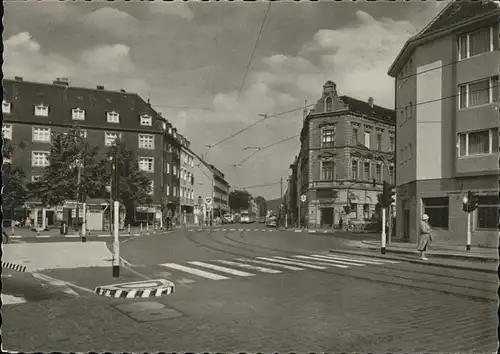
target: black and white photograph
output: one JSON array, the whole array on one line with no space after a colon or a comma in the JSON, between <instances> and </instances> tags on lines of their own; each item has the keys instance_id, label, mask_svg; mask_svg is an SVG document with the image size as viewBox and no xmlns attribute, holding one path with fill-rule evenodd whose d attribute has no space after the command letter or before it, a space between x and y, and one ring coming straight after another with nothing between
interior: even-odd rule
<instances>
[{"instance_id":1,"label":"black and white photograph","mask_svg":"<svg viewBox=\"0 0 500 354\"><path fill-rule=\"evenodd\" d=\"M500 192L500 2L496 0L388 1L297 1L291 0L221 1L107 1L3 0L1 352L362 353L498 353L498 283Z\"/></svg>"}]
</instances>

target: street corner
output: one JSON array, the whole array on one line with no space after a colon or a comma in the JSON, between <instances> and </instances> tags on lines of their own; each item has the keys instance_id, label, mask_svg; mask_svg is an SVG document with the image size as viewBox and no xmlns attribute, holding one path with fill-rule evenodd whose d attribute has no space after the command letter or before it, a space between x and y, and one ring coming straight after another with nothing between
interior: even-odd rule
<instances>
[{"instance_id":1,"label":"street corner","mask_svg":"<svg viewBox=\"0 0 500 354\"><path fill-rule=\"evenodd\" d=\"M175 284L169 280L163 279L158 279L154 280L146 280L131 282L108 285L98 286L94 289L97 295L118 299L118 298L133 299L141 298L160 297L169 295L175 292Z\"/></svg>"}]
</instances>

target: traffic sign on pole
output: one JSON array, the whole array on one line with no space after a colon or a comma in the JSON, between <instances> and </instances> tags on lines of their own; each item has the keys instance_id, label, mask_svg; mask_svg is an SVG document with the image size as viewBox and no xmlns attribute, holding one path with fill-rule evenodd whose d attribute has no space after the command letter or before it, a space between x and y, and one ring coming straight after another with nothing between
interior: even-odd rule
<instances>
[{"instance_id":1,"label":"traffic sign on pole","mask_svg":"<svg viewBox=\"0 0 500 354\"><path fill-rule=\"evenodd\" d=\"M300 199L303 203L304 202L307 200L307 197L304 193L303 195L301 195Z\"/></svg>"},{"instance_id":2,"label":"traffic sign on pole","mask_svg":"<svg viewBox=\"0 0 500 354\"><path fill-rule=\"evenodd\" d=\"M210 197L206 197L205 200L208 205L211 205L212 203L212 198Z\"/></svg>"}]
</instances>

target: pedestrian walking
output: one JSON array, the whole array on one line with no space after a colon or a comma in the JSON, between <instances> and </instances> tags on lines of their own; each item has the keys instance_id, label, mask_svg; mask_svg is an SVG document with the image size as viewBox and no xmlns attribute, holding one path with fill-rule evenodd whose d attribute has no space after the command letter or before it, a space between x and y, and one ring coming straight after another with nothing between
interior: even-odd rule
<instances>
[{"instance_id":1,"label":"pedestrian walking","mask_svg":"<svg viewBox=\"0 0 500 354\"><path fill-rule=\"evenodd\" d=\"M172 211L169 209L167 213L167 218L166 216L167 224L167 231L172 229Z\"/></svg>"},{"instance_id":2,"label":"pedestrian walking","mask_svg":"<svg viewBox=\"0 0 500 354\"><path fill-rule=\"evenodd\" d=\"M433 234L432 236L433 231L429 223L429 216L426 214L424 214L420 223L420 238L418 246L418 250L421 254L421 259L424 260L428 260L427 256L426 258L426 253L430 245L430 244L433 240Z\"/></svg>"}]
</instances>

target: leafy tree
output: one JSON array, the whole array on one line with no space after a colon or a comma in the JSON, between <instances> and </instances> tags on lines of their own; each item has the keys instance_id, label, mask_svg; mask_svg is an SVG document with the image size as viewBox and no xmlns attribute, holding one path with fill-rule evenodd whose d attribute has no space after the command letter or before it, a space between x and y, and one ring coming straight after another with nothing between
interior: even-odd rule
<instances>
[{"instance_id":1,"label":"leafy tree","mask_svg":"<svg viewBox=\"0 0 500 354\"><path fill-rule=\"evenodd\" d=\"M108 153L108 157L116 157L119 162L120 173L119 192L119 201L123 203L126 209L126 222L129 223L134 219L134 210L139 205L146 205L152 203L151 186L150 180L143 171L140 170L132 151L127 148L124 141L117 140Z\"/></svg>"},{"instance_id":2,"label":"leafy tree","mask_svg":"<svg viewBox=\"0 0 500 354\"><path fill-rule=\"evenodd\" d=\"M259 211L260 213L259 217L263 217L267 215L267 202L265 198L261 196L258 196L255 200L255 201L259 207Z\"/></svg>"},{"instance_id":3,"label":"leafy tree","mask_svg":"<svg viewBox=\"0 0 500 354\"><path fill-rule=\"evenodd\" d=\"M90 145L82 136L79 128L75 126L70 129L68 133L61 133L54 137L49 156L49 166L45 167L42 174L38 180L28 184L28 188L32 196L41 200L42 204L48 206L57 206L63 204L67 200L76 200L78 192L80 190L80 201L84 201L88 198L105 198L108 194L106 188L109 184L109 176L106 170L106 162L105 157L99 154L98 147ZM80 183L78 184L78 164L82 166L80 170Z\"/></svg>"},{"instance_id":4,"label":"leafy tree","mask_svg":"<svg viewBox=\"0 0 500 354\"><path fill-rule=\"evenodd\" d=\"M249 207L250 201L252 196L250 195L248 191L240 190L235 190L229 193L229 205L231 209L239 211L241 209L248 209Z\"/></svg>"},{"instance_id":5,"label":"leafy tree","mask_svg":"<svg viewBox=\"0 0 500 354\"><path fill-rule=\"evenodd\" d=\"M12 219L14 216L14 209L23 205L27 198L27 190L25 182L25 174L23 170L5 161L5 159L10 159L12 154L12 145L9 139L3 138L2 153L4 160L2 167L2 179L3 183L2 206L5 210L10 212Z\"/></svg>"}]
</instances>

